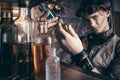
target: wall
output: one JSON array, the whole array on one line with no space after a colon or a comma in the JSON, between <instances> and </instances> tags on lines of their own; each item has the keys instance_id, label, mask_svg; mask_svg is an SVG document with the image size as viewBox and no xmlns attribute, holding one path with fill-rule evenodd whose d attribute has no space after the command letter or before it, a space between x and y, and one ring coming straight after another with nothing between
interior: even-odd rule
<instances>
[{"instance_id":1,"label":"wall","mask_svg":"<svg viewBox=\"0 0 120 80\"><path fill-rule=\"evenodd\" d=\"M118 11L120 12L120 0L114 0L114 11L115 11L119 12Z\"/></svg>"},{"instance_id":2,"label":"wall","mask_svg":"<svg viewBox=\"0 0 120 80\"><path fill-rule=\"evenodd\" d=\"M120 36L120 0L113 0L113 15L112 13L113 17L113 20L112 21L115 33L119 36Z\"/></svg>"}]
</instances>

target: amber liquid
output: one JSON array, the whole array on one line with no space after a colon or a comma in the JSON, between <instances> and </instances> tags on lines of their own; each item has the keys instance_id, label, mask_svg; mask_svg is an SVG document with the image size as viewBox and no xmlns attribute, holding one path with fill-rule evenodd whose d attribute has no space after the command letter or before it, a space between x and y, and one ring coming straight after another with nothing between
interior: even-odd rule
<instances>
[{"instance_id":1,"label":"amber liquid","mask_svg":"<svg viewBox=\"0 0 120 80\"><path fill-rule=\"evenodd\" d=\"M46 43L41 43L37 44L32 44L32 51L33 55L34 69L34 74L39 77L36 77L36 80L45 80L45 69L46 59L49 57L50 53L50 44L46 44L48 43L44 44Z\"/></svg>"}]
</instances>

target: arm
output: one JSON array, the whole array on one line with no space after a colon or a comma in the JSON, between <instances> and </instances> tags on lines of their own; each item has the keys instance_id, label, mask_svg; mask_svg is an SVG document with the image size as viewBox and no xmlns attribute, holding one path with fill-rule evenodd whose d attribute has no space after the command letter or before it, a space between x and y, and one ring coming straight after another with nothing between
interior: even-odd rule
<instances>
[{"instance_id":1,"label":"arm","mask_svg":"<svg viewBox=\"0 0 120 80\"><path fill-rule=\"evenodd\" d=\"M115 56L113 60L110 65L109 72L110 70L110 76L116 79L116 80L120 80L120 39L117 43L115 50Z\"/></svg>"}]
</instances>

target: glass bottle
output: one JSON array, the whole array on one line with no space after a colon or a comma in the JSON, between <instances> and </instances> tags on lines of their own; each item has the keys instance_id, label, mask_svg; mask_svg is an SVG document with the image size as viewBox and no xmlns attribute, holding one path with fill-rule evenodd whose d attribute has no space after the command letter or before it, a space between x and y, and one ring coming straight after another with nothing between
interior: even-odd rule
<instances>
[{"instance_id":1,"label":"glass bottle","mask_svg":"<svg viewBox=\"0 0 120 80\"><path fill-rule=\"evenodd\" d=\"M31 76L33 73L33 63L32 58L31 47L33 36L33 32L34 28L33 28L34 26L33 25L34 23L31 18L31 17L30 1L28 0L17 0L19 1L18 6L19 4L19 12L20 10L19 14L20 12L19 16L14 22L16 25L18 29L18 34L17 32L18 36L17 37L18 39L16 43L17 45L17 50L18 58L17 56L18 61L17 74L18 75L21 77L25 76L23 77Z\"/></svg>"},{"instance_id":2,"label":"glass bottle","mask_svg":"<svg viewBox=\"0 0 120 80\"><path fill-rule=\"evenodd\" d=\"M50 57L47 58L46 63L46 80L61 80L61 76L60 73L61 75L60 70L60 58L56 56L56 48L51 48Z\"/></svg>"},{"instance_id":3,"label":"glass bottle","mask_svg":"<svg viewBox=\"0 0 120 80\"><path fill-rule=\"evenodd\" d=\"M14 45L16 38L16 31L17 33L16 29L17 30L14 24L13 19L12 7L12 3L8 2L3 2L1 5L1 18L0 33L0 76L5 77L9 77L13 75L14 73L15 68L16 64L16 58L15 47L15 43Z\"/></svg>"},{"instance_id":4,"label":"glass bottle","mask_svg":"<svg viewBox=\"0 0 120 80\"><path fill-rule=\"evenodd\" d=\"M35 79L38 80L45 80L45 68L46 60L50 55L51 41L51 37L49 33L48 35L48 29L47 22L40 22L38 27L39 33L35 36L34 41L32 45L33 60L34 62L34 69Z\"/></svg>"}]
</instances>

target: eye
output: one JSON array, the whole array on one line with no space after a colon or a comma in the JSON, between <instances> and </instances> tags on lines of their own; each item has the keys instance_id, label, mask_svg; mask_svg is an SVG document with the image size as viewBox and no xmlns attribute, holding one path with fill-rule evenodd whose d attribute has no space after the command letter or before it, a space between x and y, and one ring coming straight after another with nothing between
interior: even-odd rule
<instances>
[{"instance_id":1,"label":"eye","mask_svg":"<svg viewBox=\"0 0 120 80\"><path fill-rule=\"evenodd\" d=\"M95 20L99 17L97 16L93 16L92 19Z\"/></svg>"}]
</instances>

